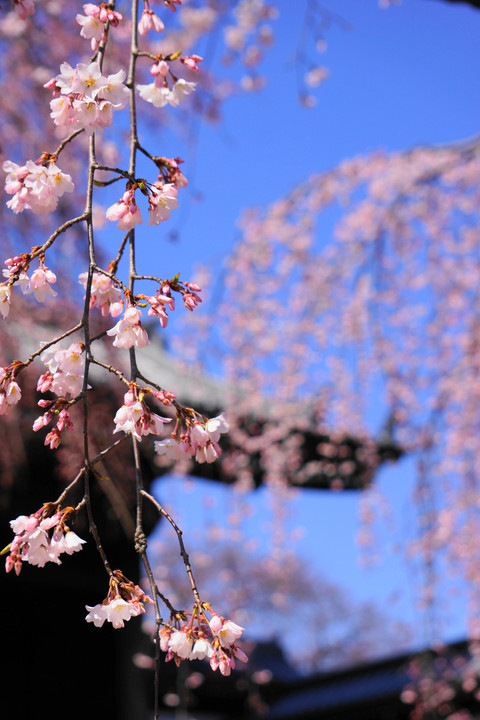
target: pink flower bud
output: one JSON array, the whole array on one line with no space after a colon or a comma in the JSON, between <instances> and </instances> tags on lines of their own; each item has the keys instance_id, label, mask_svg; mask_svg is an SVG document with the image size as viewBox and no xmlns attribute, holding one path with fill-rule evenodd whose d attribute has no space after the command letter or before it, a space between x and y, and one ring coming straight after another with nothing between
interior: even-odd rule
<instances>
[{"instance_id":1,"label":"pink flower bud","mask_svg":"<svg viewBox=\"0 0 480 720\"><path fill-rule=\"evenodd\" d=\"M218 615L214 614L211 619L209 624L212 631L216 634L220 631L223 625L223 621L222 620Z\"/></svg>"},{"instance_id":2,"label":"pink flower bud","mask_svg":"<svg viewBox=\"0 0 480 720\"><path fill-rule=\"evenodd\" d=\"M85 15L92 17L99 17L100 13L100 7L96 5L91 3L88 3L83 5L83 9L85 13Z\"/></svg>"}]
</instances>

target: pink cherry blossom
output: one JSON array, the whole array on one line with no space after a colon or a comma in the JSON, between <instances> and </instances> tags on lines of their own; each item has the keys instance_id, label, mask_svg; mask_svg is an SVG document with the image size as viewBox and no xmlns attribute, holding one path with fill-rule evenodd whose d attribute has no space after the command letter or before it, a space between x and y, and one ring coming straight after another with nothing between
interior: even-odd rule
<instances>
[{"instance_id":1,"label":"pink cherry blossom","mask_svg":"<svg viewBox=\"0 0 480 720\"><path fill-rule=\"evenodd\" d=\"M11 294L11 287L6 284L0 284L0 312L5 319L8 315L10 310Z\"/></svg>"},{"instance_id":2,"label":"pink cherry blossom","mask_svg":"<svg viewBox=\"0 0 480 720\"><path fill-rule=\"evenodd\" d=\"M149 218L148 225L157 225L161 222L167 220L170 216L171 209L178 208L178 202L177 198L178 192L177 188L172 184L166 184L156 183L152 186L149 198Z\"/></svg>"},{"instance_id":3,"label":"pink cherry blossom","mask_svg":"<svg viewBox=\"0 0 480 720\"><path fill-rule=\"evenodd\" d=\"M148 8L144 8L138 26L138 30L140 35L145 35L151 30L157 33L160 33L164 31L165 27L161 20L152 10Z\"/></svg>"},{"instance_id":4,"label":"pink cherry blossom","mask_svg":"<svg viewBox=\"0 0 480 720\"><path fill-rule=\"evenodd\" d=\"M42 265L31 274L27 293L33 292L36 300L39 302L43 302L49 294L51 296L56 296L56 292L50 286L56 282L56 275L50 270L43 265Z\"/></svg>"},{"instance_id":5,"label":"pink cherry blossom","mask_svg":"<svg viewBox=\"0 0 480 720\"><path fill-rule=\"evenodd\" d=\"M151 103L155 107L163 107L169 103L172 97L171 91L167 86L155 82L145 85L137 84L137 90L141 98L147 102Z\"/></svg>"},{"instance_id":6,"label":"pink cherry blossom","mask_svg":"<svg viewBox=\"0 0 480 720\"><path fill-rule=\"evenodd\" d=\"M6 192L13 195L12 199L6 203L16 214L30 208L34 213L43 214L50 212L56 209L60 197L66 192L73 192L74 186L70 175L64 174L56 164L49 162L45 165L35 163L30 160L23 166L19 166L9 161L3 162L3 169L7 174L5 188Z\"/></svg>"},{"instance_id":7,"label":"pink cherry blossom","mask_svg":"<svg viewBox=\"0 0 480 720\"><path fill-rule=\"evenodd\" d=\"M42 508L33 515L29 516L20 516L9 522L15 535L14 539L8 548L9 554L6 567L8 572L13 568L18 575L23 561L43 568L49 561L61 565L60 555L64 553L70 555L81 550L85 541L66 527L65 521L72 508L63 511L59 508L53 515L45 516L46 510Z\"/></svg>"},{"instance_id":8,"label":"pink cherry blossom","mask_svg":"<svg viewBox=\"0 0 480 720\"><path fill-rule=\"evenodd\" d=\"M182 78L179 78L174 84L172 90L171 95L168 101L171 105L175 107L182 103L187 95L191 94L195 89L197 84L193 82L189 82Z\"/></svg>"},{"instance_id":9,"label":"pink cherry blossom","mask_svg":"<svg viewBox=\"0 0 480 720\"><path fill-rule=\"evenodd\" d=\"M102 315L106 317L109 313L113 318L117 316L123 311L123 302L122 291L115 285L113 280L103 273L94 272L92 276L90 307L92 308L96 306L100 309ZM83 273L79 275L79 282L86 288L88 277L88 273Z\"/></svg>"},{"instance_id":10,"label":"pink cherry blossom","mask_svg":"<svg viewBox=\"0 0 480 720\"><path fill-rule=\"evenodd\" d=\"M124 403L117 412L114 419L115 425L114 433L121 431L125 433L130 433L140 442L142 437L151 434L158 435L162 433L164 424L171 422L171 418L163 417L156 414L150 411L143 401L139 400L133 392L130 391L124 395Z\"/></svg>"},{"instance_id":11,"label":"pink cherry blossom","mask_svg":"<svg viewBox=\"0 0 480 720\"><path fill-rule=\"evenodd\" d=\"M192 652L193 642L191 635L185 631L175 631L170 637L168 645L170 650L182 659L188 658Z\"/></svg>"},{"instance_id":12,"label":"pink cherry blossom","mask_svg":"<svg viewBox=\"0 0 480 720\"><path fill-rule=\"evenodd\" d=\"M107 335L114 337L113 346L126 349L133 347L142 348L150 342L147 334L140 321L141 313L139 307L128 306L122 318L114 327L107 331Z\"/></svg>"},{"instance_id":13,"label":"pink cherry blossom","mask_svg":"<svg viewBox=\"0 0 480 720\"><path fill-rule=\"evenodd\" d=\"M80 35L85 38L91 40L91 47L94 52L97 48L104 35L105 27L103 23L98 18L91 15L86 15L76 14L76 22L81 25Z\"/></svg>"},{"instance_id":14,"label":"pink cherry blossom","mask_svg":"<svg viewBox=\"0 0 480 720\"><path fill-rule=\"evenodd\" d=\"M87 622L93 622L96 627L101 627L105 621L110 622L115 629L124 627L124 622L145 612L144 602L152 603L151 598L143 592L141 588L125 578L120 571L115 571L110 578L110 583L108 595L102 603L94 606L85 606L89 612L85 618Z\"/></svg>"},{"instance_id":15,"label":"pink cherry blossom","mask_svg":"<svg viewBox=\"0 0 480 720\"><path fill-rule=\"evenodd\" d=\"M132 229L137 225L142 224L143 220L139 209L135 201L135 191L129 188L124 194L121 200L109 207L106 212L107 219L113 222L117 222L117 227L122 230L127 231Z\"/></svg>"}]
</instances>

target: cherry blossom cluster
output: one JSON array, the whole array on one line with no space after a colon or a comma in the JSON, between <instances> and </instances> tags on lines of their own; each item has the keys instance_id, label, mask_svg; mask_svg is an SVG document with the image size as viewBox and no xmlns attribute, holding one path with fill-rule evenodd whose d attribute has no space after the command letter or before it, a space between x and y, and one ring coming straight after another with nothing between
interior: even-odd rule
<instances>
[{"instance_id":1,"label":"cherry blossom cluster","mask_svg":"<svg viewBox=\"0 0 480 720\"><path fill-rule=\"evenodd\" d=\"M102 627L105 621L110 622L116 629L124 627L124 622L145 612L144 602L153 603L152 599L143 592L141 588L130 581L118 570L111 575L108 594L103 602L94 606L85 606L89 612L85 618L87 622L93 622L96 627Z\"/></svg>"},{"instance_id":2,"label":"cherry blossom cluster","mask_svg":"<svg viewBox=\"0 0 480 720\"><path fill-rule=\"evenodd\" d=\"M68 348L59 348L55 346L45 349L39 357L49 370L40 376L37 386L37 390L43 393L50 391L62 398L69 395L73 398L79 395L83 389L85 356L84 347L82 343L76 342L71 344Z\"/></svg>"},{"instance_id":3,"label":"cherry blossom cluster","mask_svg":"<svg viewBox=\"0 0 480 720\"><path fill-rule=\"evenodd\" d=\"M0 415L3 415L7 413L10 407L18 403L21 398L21 390L13 375L14 365L6 368L0 366Z\"/></svg>"},{"instance_id":4,"label":"cherry blossom cluster","mask_svg":"<svg viewBox=\"0 0 480 720\"><path fill-rule=\"evenodd\" d=\"M159 178L159 182L165 184L173 184L174 187L179 188L183 188L188 184L188 180L183 174L180 168L180 164L184 162L181 158L171 158L159 157L154 159L160 173Z\"/></svg>"},{"instance_id":5,"label":"cherry blossom cluster","mask_svg":"<svg viewBox=\"0 0 480 720\"><path fill-rule=\"evenodd\" d=\"M177 276L171 280L164 282L153 296L141 295L136 296L137 300L146 302L150 307L148 313L149 316L158 318L162 327L165 328L168 322L167 307L172 312L175 308L175 300L171 291L181 293L185 307L191 311L195 309L202 300L198 294L202 289L195 283L187 281L180 282Z\"/></svg>"},{"instance_id":6,"label":"cherry blossom cluster","mask_svg":"<svg viewBox=\"0 0 480 720\"><path fill-rule=\"evenodd\" d=\"M46 154L35 162L29 160L22 166L8 160L3 163L2 168L7 175L5 183L5 192L13 196L6 204L16 214L28 209L37 214L46 214L55 210L59 199L66 192L73 192L74 186L71 176L63 172L55 163L56 157Z\"/></svg>"},{"instance_id":7,"label":"cherry blossom cluster","mask_svg":"<svg viewBox=\"0 0 480 720\"><path fill-rule=\"evenodd\" d=\"M50 391L57 395L59 399L55 400L39 399L38 406L46 410L44 414L39 416L33 423L33 430L36 432L49 425L55 419L55 425L45 438L44 444L49 445L52 450L60 446L62 432L66 429L70 430L74 428L68 409L73 401L64 399L68 395L75 399L83 391L84 373L84 346L80 343L72 343L67 349L51 347L43 351L41 358L48 370L39 377L37 384L37 391L43 393Z\"/></svg>"},{"instance_id":8,"label":"cherry blossom cluster","mask_svg":"<svg viewBox=\"0 0 480 720\"><path fill-rule=\"evenodd\" d=\"M138 31L140 35L146 35L151 30L157 33L160 33L164 31L165 27L163 22L149 6L148 0L144 0L144 7L138 26Z\"/></svg>"},{"instance_id":9,"label":"cherry blossom cluster","mask_svg":"<svg viewBox=\"0 0 480 720\"><path fill-rule=\"evenodd\" d=\"M50 115L57 126L73 129L83 129L89 135L111 125L113 118L113 110L121 110L129 100L129 91L123 82L127 76L123 68L114 74L103 76L98 62L94 61L88 64L80 63L74 69L65 61L60 67L60 74L48 82L45 87L52 90L54 96L50 103L51 111Z\"/></svg>"},{"instance_id":10,"label":"cherry blossom cluster","mask_svg":"<svg viewBox=\"0 0 480 720\"><path fill-rule=\"evenodd\" d=\"M152 83L143 85L137 85L137 89L141 98L150 103L155 107L163 107L168 104L175 107L182 103L187 95L191 94L195 89L197 84L172 74L169 62L167 58L162 58L151 66L150 73L154 79ZM187 58L183 58L183 64L190 70L198 70L197 63L203 59L195 55ZM170 74L171 80L171 86L169 87L167 79Z\"/></svg>"},{"instance_id":11,"label":"cherry blossom cluster","mask_svg":"<svg viewBox=\"0 0 480 720\"><path fill-rule=\"evenodd\" d=\"M221 449L218 443L221 434L228 432L230 426L222 414L210 419L204 419L204 423L197 420L188 423L186 431L178 418L176 428L170 437L154 443L156 453L172 460L184 460L193 457L200 463L213 463L221 454Z\"/></svg>"},{"instance_id":12,"label":"cherry blossom cluster","mask_svg":"<svg viewBox=\"0 0 480 720\"><path fill-rule=\"evenodd\" d=\"M134 347L141 348L145 346L150 342L146 331L141 324L141 309L131 304L127 307L122 317L113 328L107 331L108 336L114 337L113 346L120 348L128 349Z\"/></svg>"},{"instance_id":13,"label":"cherry blossom cluster","mask_svg":"<svg viewBox=\"0 0 480 720\"><path fill-rule=\"evenodd\" d=\"M106 27L107 21L110 27L116 27L123 20L123 16L118 12L110 8L105 2L100 5L89 3L82 5L85 15L77 14L76 21L81 27L80 35L86 39L90 39L92 51L96 53L101 41L106 41Z\"/></svg>"},{"instance_id":14,"label":"cherry blossom cluster","mask_svg":"<svg viewBox=\"0 0 480 720\"><path fill-rule=\"evenodd\" d=\"M6 559L6 571L10 572L13 568L18 576L24 562L43 568L48 561L61 565L60 555L64 553L70 555L82 549L82 545L86 542L69 529L66 523L74 511L73 507L62 508L49 503L30 516L21 515L9 523L16 537L2 553L9 553Z\"/></svg>"},{"instance_id":15,"label":"cherry blossom cluster","mask_svg":"<svg viewBox=\"0 0 480 720\"><path fill-rule=\"evenodd\" d=\"M235 658L245 663L249 659L242 649L238 647L236 643L244 631L243 627L212 612L209 622L203 613L200 617L195 607L188 623L176 619L176 627L164 626L160 631L160 648L166 655L167 662L173 659L178 666L182 660L207 659L213 671L219 669L222 675L228 676L235 667Z\"/></svg>"},{"instance_id":16,"label":"cherry blossom cluster","mask_svg":"<svg viewBox=\"0 0 480 720\"><path fill-rule=\"evenodd\" d=\"M148 186L144 191L148 196L149 205L148 210L148 225L157 225L161 222L169 219L171 209L178 208L178 202L177 198L178 192L177 188L171 183L162 184L159 180L153 184ZM139 207L136 203L135 196L135 191L139 185L129 185L122 198L107 209L106 214L107 219L113 222L117 222L117 227L122 230L127 231L132 229L137 225L142 224L143 220ZM142 183L145 188L146 184Z\"/></svg>"},{"instance_id":17,"label":"cherry blossom cluster","mask_svg":"<svg viewBox=\"0 0 480 720\"><path fill-rule=\"evenodd\" d=\"M55 273L45 266L44 262L41 260L38 266L29 277L27 270L30 263L30 257L27 253L21 256L17 256L10 258L4 261L8 268L3 270L3 276L9 278L8 282L0 285L0 312L5 319L8 315L10 310L11 298L11 288L17 281L24 295L33 293L35 298L39 302L44 302L48 296L56 296L56 293L51 286L56 283L56 277Z\"/></svg>"},{"instance_id":18,"label":"cherry blossom cluster","mask_svg":"<svg viewBox=\"0 0 480 720\"><path fill-rule=\"evenodd\" d=\"M61 442L62 431L66 429L73 430L73 425L67 408L69 404L65 400L61 399L56 401L40 400L39 407L48 408L47 412L37 418L33 425L33 430L36 432L50 423L54 417L56 421L55 426L46 436L44 441L44 445L48 445L51 449L57 449Z\"/></svg>"},{"instance_id":19,"label":"cherry blossom cluster","mask_svg":"<svg viewBox=\"0 0 480 720\"><path fill-rule=\"evenodd\" d=\"M151 412L146 405L144 401L144 393L133 386L132 386L124 396L124 403L117 412L114 419L115 425L114 433L121 431L125 433L129 433L139 441L141 441L142 437L150 434L159 435L163 432L163 424L171 422L171 418L163 417ZM163 393L161 397L167 399L167 404L172 404Z\"/></svg>"},{"instance_id":20,"label":"cherry blossom cluster","mask_svg":"<svg viewBox=\"0 0 480 720\"><path fill-rule=\"evenodd\" d=\"M134 448L146 435L163 436L164 426L173 419L153 412L148 405L148 396L177 412L177 424L171 438L185 449L184 457L195 457L200 462L212 462L221 452L217 440L229 428L224 416L208 419L178 404L174 394L159 388L153 389L136 368L135 351L150 342L142 323L142 309L159 319L162 328L168 324L167 310L175 310L175 292L181 295L185 307L191 311L201 302L197 283L179 281L179 274L168 280L134 272L134 227L143 223L136 190L148 199L148 224L157 226L169 219L172 210L178 208L178 191L188 183L180 168L182 160L151 155L137 141L135 93L155 106L178 106L197 86L192 80L202 57L175 52L165 57L134 50L135 24L131 40L129 65L134 76L135 59L145 56L155 61L151 69L152 85L137 85L135 76L125 85L126 74L123 68L110 75L103 74L104 60L115 68L121 53L106 55L110 33L123 19L111 3L85 4L76 19L81 31L74 34L79 48L83 38L89 40L95 59L73 66L63 61L58 74L43 86L52 93L50 104L51 131L68 131L55 154L43 153L38 162L28 161L22 167L8 160L2 165L6 176L5 190L12 197L7 204L16 214L28 209L40 214L55 210L62 195L75 189L71 178L57 167L57 157L83 130L88 137L88 188L84 212L62 223L44 244L6 261L5 283L0 284L0 311L5 318L9 312L12 285L18 284L23 293L31 293L41 302L54 293L55 275L45 264L45 253L59 236L74 226L87 225L88 271L78 276L85 291L82 320L33 352L25 362L18 361L0 371L0 415L4 413L22 397L15 375L39 358L46 367L38 379L37 392L53 394L37 401L42 413L32 424L35 432L51 426L44 443L52 449L59 448L63 432L73 428L71 409L90 389L88 373L92 363L112 372L128 389L114 419L113 432L132 436ZM83 479L96 476L94 466L106 453L115 453L121 442L114 440L91 461L87 449L92 431L87 420L90 411L85 402L83 424L85 456L80 472L55 503L49 503L31 516L21 516L10 522L15 538L4 552L8 553L6 568L18 575L24 562L42 567L48 562L61 563L60 554L78 552L85 542L69 529L67 520L86 506L90 527L110 582L107 597L99 604L87 607L86 621L100 627L107 621L115 628L124 627L125 621L145 613L145 603L155 602L118 570L112 572L93 519L89 483L85 482L83 498L76 508L60 508L64 496ZM175 624L166 626L161 646L167 645L168 659L208 658L212 668L228 676L238 659L248 661L236 643L244 628L211 612L209 605L202 606L194 589L196 604L189 624L185 613L176 614ZM135 178L134 172L99 164L98 157L114 157L95 140L94 134L113 124L113 112L131 104L130 168L135 168L137 152L143 152L158 170L155 182ZM125 233L116 257L102 270L97 263L94 191L119 180L127 182L122 197L106 210L106 217ZM105 335L113 340L113 347L130 350L130 376L96 359L91 345ZM116 318L116 325L92 339L87 313L96 306L104 317ZM162 22L145 1L138 27L139 35L165 30ZM142 506L137 507L136 549L146 561L143 543ZM150 295L134 293L135 281L153 281L157 290ZM128 247L130 255L127 283L116 273ZM33 12L32 0L19 0L24 16ZM159 593L151 579L151 596L159 595L171 611L173 605ZM163 0L165 5L175 11L181 0ZM117 176L105 181L94 173L113 172ZM138 452L134 452L135 474L141 475ZM30 271L32 260L38 260L39 267ZM79 332L83 342L71 342ZM137 382L139 377L148 386L141 388ZM67 337L67 348L59 345ZM187 574L194 580L187 562Z\"/></svg>"},{"instance_id":21,"label":"cherry blossom cluster","mask_svg":"<svg viewBox=\"0 0 480 720\"><path fill-rule=\"evenodd\" d=\"M121 290L109 276L100 272L94 272L92 276L90 295L90 309L96 306L104 317L110 314L112 317L116 317L123 311L124 303ZM81 285L86 288L88 279L88 273L86 272L79 275L79 281Z\"/></svg>"}]
</instances>

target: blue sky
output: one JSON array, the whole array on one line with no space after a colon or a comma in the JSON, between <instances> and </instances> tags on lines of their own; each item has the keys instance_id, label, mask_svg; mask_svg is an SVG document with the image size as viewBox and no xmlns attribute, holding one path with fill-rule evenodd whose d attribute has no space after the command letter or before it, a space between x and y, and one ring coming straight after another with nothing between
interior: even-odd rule
<instances>
[{"instance_id":1,"label":"blue sky","mask_svg":"<svg viewBox=\"0 0 480 720\"><path fill-rule=\"evenodd\" d=\"M164 277L179 271L186 280L197 262L206 262L218 269L236 238L236 223L243 208L270 204L315 172L329 169L344 159L380 148L393 152L421 144L441 144L477 134L480 105L479 45L480 11L435 0L403 0L403 4L380 10L377 0L325 0L325 4L352 25L349 32L333 24L326 34L328 49L317 59L329 69L330 77L315 92L317 106L309 110L298 103L294 56L301 25L303 1L280 0L275 44L262 67L269 82L263 92L232 97L225 104L220 125L198 124L194 148L173 133L161 139L159 154L185 158L184 172L192 182L168 228L180 232L176 243L163 240L159 232L156 261L161 265ZM395 616L416 623L418 645L428 640L414 611L415 579L395 547L415 527L409 498L413 485L412 463L408 460L380 471L376 485L392 504L394 516L378 526L383 562L368 570L362 569L355 539L358 528L359 494L301 493L293 503L292 526L304 526L305 536L298 546L329 579L340 582L355 599L376 601ZM183 510L189 529L194 527L205 496L214 494L223 508L225 489L199 482L185 497ZM455 601L445 623L444 638L450 640L463 636L464 610L461 598ZM262 491L251 499L258 511L250 526L253 536L268 517L268 499ZM163 480L158 487L162 499L167 498L170 484ZM202 192L201 203L192 199L196 192Z\"/></svg>"},{"instance_id":2,"label":"blue sky","mask_svg":"<svg viewBox=\"0 0 480 720\"><path fill-rule=\"evenodd\" d=\"M295 13L291 12L292 2L279 0L280 17L275 21L276 41L262 67L269 82L263 92L239 95L226 101L221 124L193 123L196 147L192 148L174 133L161 138L162 155L180 155L185 159L184 172L191 179L190 195L201 192L202 202L184 201L171 226L181 232L182 240L177 247L169 245L169 257L186 267L202 260L221 261L235 239L235 224L242 208L271 203L313 173L331 168L343 159L378 149L399 150L423 143L445 143L477 133L479 110L479 13L465 5L457 7L439 0L404 0L401 5L380 10L377 0L335 0L330 6L352 26L348 32L334 25L325 33L329 49L317 59L330 70L330 78L316 90L317 105L313 110L300 106L297 94L295 54L301 27L303 1L295 2ZM159 246L159 257L165 258L165 246ZM205 54L205 63L219 60ZM235 67L228 70L240 77L240 69Z\"/></svg>"}]
</instances>

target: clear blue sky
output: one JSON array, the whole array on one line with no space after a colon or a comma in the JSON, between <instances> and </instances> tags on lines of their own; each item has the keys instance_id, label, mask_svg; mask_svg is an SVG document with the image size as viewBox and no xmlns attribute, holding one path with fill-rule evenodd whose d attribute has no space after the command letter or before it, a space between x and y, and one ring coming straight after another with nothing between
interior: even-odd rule
<instances>
[{"instance_id":1,"label":"clear blue sky","mask_svg":"<svg viewBox=\"0 0 480 720\"><path fill-rule=\"evenodd\" d=\"M279 0L280 16L276 23L276 42L263 67L269 83L261 93L233 97L225 103L223 122L217 126L199 125L195 150L172 134L163 140L159 154L185 157L185 174L191 178L190 190L202 192L201 203L185 197L167 229L177 229L181 235L175 244L158 240L158 261L167 276L180 270L185 279L197 262L208 262L218 268L235 240L235 224L242 208L273 202L311 174L332 167L344 159L377 149L400 150L419 144L438 144L472 136L479 131L480 103L480 11L435 0L405 0L398 6L380 10L377 0L324 0L325 4L351 24L349 33L333 24L326 35L328 50L318 59L329 68L330 77L316 92L317 106L309 110L298 104L294 56L302 18L303 1ZM299 546L330 579L340 582L355 599L376 601L402 619L414 621L413 604L414 578L393 546L415 527L409 503L413 474L409 460L379 474L377 485L395 507L395 517L387 522L388 530L380 530L383 563L371 570L361 570L355 537L358 526L358 494L301 493L294 504L292 524L305 526L305 538ZM188 496L184 511L193 526L205 494L218 496L220 516L225 489L200 482ZM457 602L446 626L445 639L458 639L464 630L463 604ZM258 509L257 519L266 516L266 495L259 492L252 501ZM165 499L169 485L162 481L159 493ZM258 533L259 520L252 520L251 534ZM425 639L418 624L418 643Z\"/></svg>"}]
</instances>

